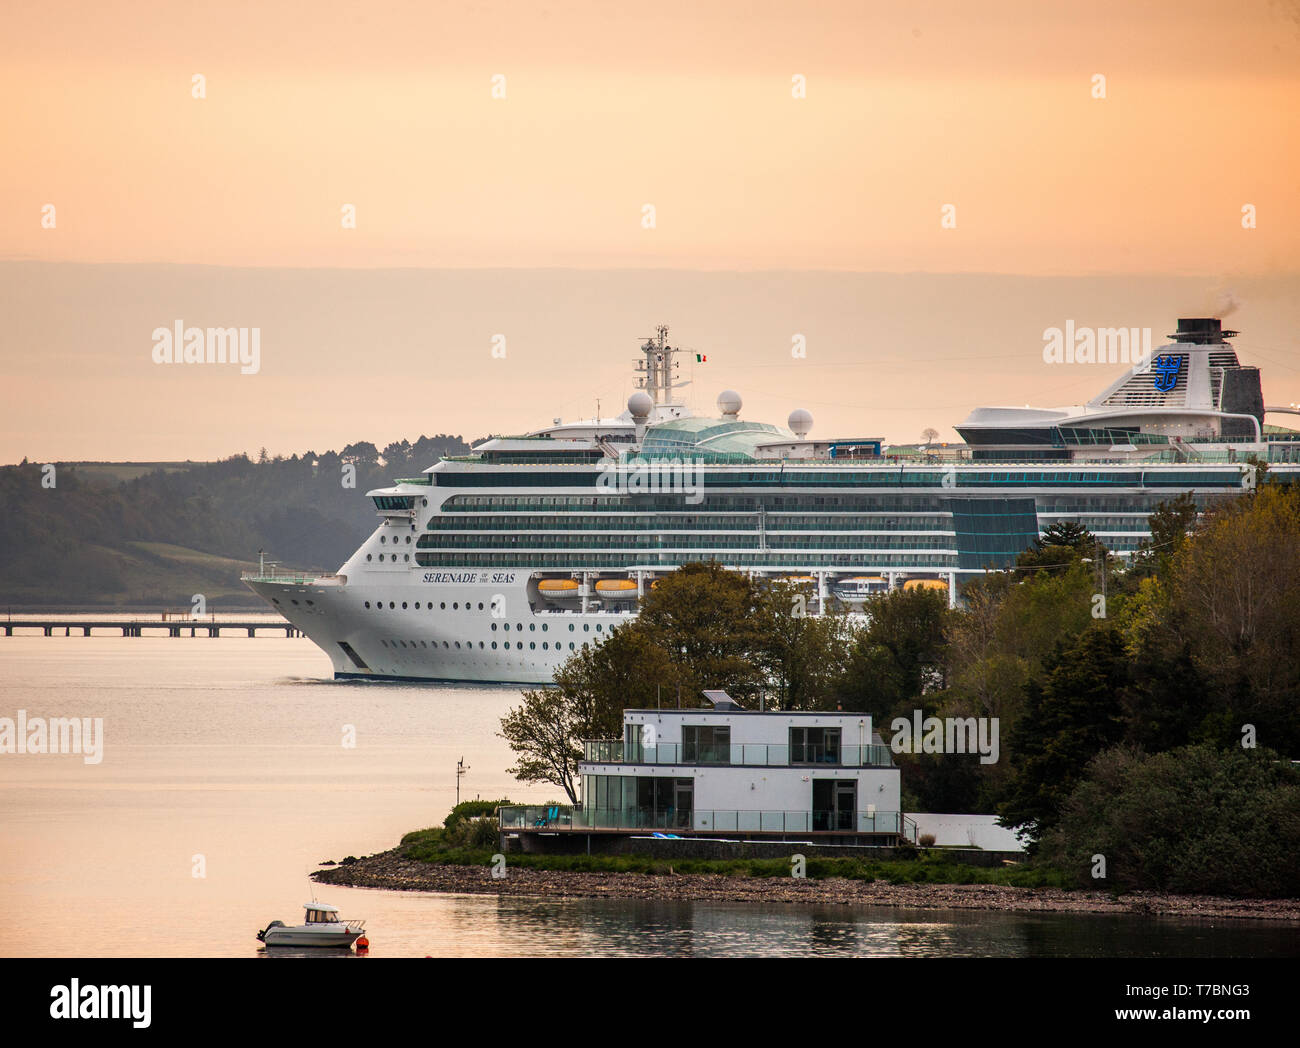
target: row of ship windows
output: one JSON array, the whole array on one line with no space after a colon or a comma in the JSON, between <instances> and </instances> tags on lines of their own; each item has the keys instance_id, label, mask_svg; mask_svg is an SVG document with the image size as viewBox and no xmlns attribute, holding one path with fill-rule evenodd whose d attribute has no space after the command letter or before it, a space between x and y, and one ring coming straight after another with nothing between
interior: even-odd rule
<instances>
[{"instance_id":1,"label":"row of ship windows","mask_svg":"<svg viewBox=\"0 0 1300 1048\"><path fill-rule=\"evenodd\" d=\"M752 514L740 519L735 514L710 517L678 516L612 517L600 518L557 515L549 517L492 517L488 516L436 517L430 519L426 527L430 532L453 533L484 531L535 531L660 533L673 528L694 531L718 531L744 534L756 531L758 518ZM866 515L805 517L769 515L762 528L768 533L806 531L812 533L835 530L871 533L886 531L912 531L954 533L953 518L946 513L927 516L878 519ZM1101 527L1122 530L1147 531L1147 514L1135 513L1122 517L1087 516L1087 526L1094 531Z\"/></svg>"},{"instance_id":2,"label":"row of ship windows","mask_svg":"<svg viewBox=\"0 0 1300 1048\"><path fill-rule=\"evenodd\" d=\"M627 497L574 497L556 496L536 497L508 496L453 496L442 505L441 513L470 514L489 507L496 514L513 513L579 511L586 514L597 512L612 515L633 510L643 514L662 512L674 514L753 513L764 507L770 512L788 513L836 511L895 513L920 512L947 513L949 498L895 495L890 497L849 496L787 497L707 496L697 505L685 505L681 499L640 498L634 503ZM1035 493L1035 501L1041 512L1047 509L1063 512L1114 512L1137 511L1148 513L1169 496L1159 492L1126 496ZM1196 494L1198 507L1204 508L1216 495Z\"/></svg>"},{"instance_id":3,"label":"row of ship windows","mask_svg":"<svg viewBox=\"0 0 1300 1048\"><path fill-rule=\"evenodd\" d=\"M388 640L380 640L385 647L418 648L438 647L438 642L416 641ZM441 646L445 649L454 648L458 650L464 649L471 650L475 647L473 641L462 642L458 641L453 642L443 641ZM557 641L552 645L548 642L541 642L541 650L563 650L563 644ZM513 642L502 642L501 647L507 650L511 649ZM515 642L512 646L520 651L524 648L523 642ZM481 641L477 643L479 649L484 650L490 646ZM490 650L497 650L499 646L497 641L491 641ZM567 647L571 652L577 648L575 642L569 642ZM528 646L530 650L536 650L538 646L536 642L529 642ZM580 646L584 649L589 648L589 642L583 641Z\"/></svg>"},{"instance_id":4,"label":"row of ship windows","mask_svg":"<svg viewBox=\"0 0 1300 1048\"><path fill-rule=\"evenodd\" d=\"M1195 486L1240 487L1240 477L1235 472L1206 470L1152 471L1148 478L1140 467L1117 470L1051 468L965 472L957 473L955 490L1011 486L1129 486L1137 488ZM922 469L880 469L821 472L793 469L741 471L703 471L698 480L703 486L722 488L769 486L789 489L852 486L862 488L945 487L946 472L941 466ZM524 472L487 472L451 471L432 475L437 486L454 488L487 487L505 488L518 487L589 488L600 491L602 473L575 470L566 472L540 470Z\"/></svg>"},{"instance_id":5,"label":"row of ship windows","mask_svg":"<svg viewBox=\"0 0 1300 1048\"><path fill-rule=\"evenodd\" d=\"M491 629L496 632L499 626L505 631L511 631L511 626L508 622L502 623L492 622ZM471 602L466 601L464 607L465 612L474 610ZM527 629L534 633L538 628L537 623L530 623ZM389 610L396 610L398 604L394 601L388 601ZM375 602L374 609L380 611L384 609L383 602ZM592 628L590 623L583 623L583 632L590 632ZM515 629L521 633L525 628L523 623L516 623ZM595 626L595 632L603 632L603 625L598 622ZM452 602L452 610L460 610L460 602ZM400 604L401 610L408 610L408 602L404 601ZM413 610L421 610L421 602L415 601ZM446 602L439 602L439 610L447 610ZM548 624L542 623L541 632L548 632L549 628ZM567 628L571 632L575 632L576 624L570 623ZM485 607L484 602L478 602L477 609L481 612ZM365 609L372 609L372 603L367 600L364 604ZM433 602L427 602L427 610L434 610Z\"/></svg>"},{"instance_id":6,"label":"row of ship windows","mask_svg":"<svg viewBox=\"0 0 1300 1048\"><path fill-rule=\"evenodd\" d=\"M789 554L759 554L726 552L723 558L715 553L655 553L655 566L672 567L687 563L712 561L722 559L728 564L788 568L839 567L862 566L870 553L873 563L885 563L896 568L913 567L932 567L940 571L952 566L957 553L950 551L936 551L928 556L905 553L877 553L866 551L860 554L803 554L793 557ZM417 562L423 567L483 568L487 567L579 569L604 568L624 569L637 565L628 556L572 554L478 554L450 551L439 553L417 553Z\"/></svg>"},{"instance_id":7,"label":"row of ship windows","mask_svg":"<svg viewBox=\"0 0 1300 1048\"><path fill-rule=\"evenodd\" d=\"M710 517L685 516L603 517L556 515L552 517L433 517L427 524L428 531L454 532L486 530L535 531L595 531L656 532L668 529L681 529L693 531L727 531L744 533L756 529L758 518L756 514L738 515L733 514ZM952 530L952 517L946 514L935 514L931 516L906 519L894 518L874 519L865 515L806 517L768 515L763 523L768 531L826 530L832 529L865 531L888 530Z\"/></svg>"},{"instance_id":8,"label":"row of ship windows","mask_svg":"<svg viewBox=\"0 0 1300 1048\"><path fill-rule=\"evenodd\" d=\"M565 536L561 535L425 535L420 538L419 549L496 549L520 547L539 550L568 549L670 550L675 549L760 549L761 536L752 533L698 536L674 534ZM839 549L852 550L901 549L943 549L952 547L954 531L929 536L883 535L864 541L866 537L846 536L821 537L817 535L786 536L767 534L766 546L773 549ZM1017 531L1006 536L1021 536L1023 532Z\"/></svg>"}]
</instances>

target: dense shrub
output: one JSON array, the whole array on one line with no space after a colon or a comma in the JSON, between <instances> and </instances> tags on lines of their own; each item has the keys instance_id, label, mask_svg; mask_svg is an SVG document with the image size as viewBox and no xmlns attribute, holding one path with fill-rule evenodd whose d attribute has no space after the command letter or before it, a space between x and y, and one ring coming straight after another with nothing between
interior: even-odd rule
<instances>
[{"instance_id":1,"label":"dense shrub","mask_svg":"<svg viewBox=\"0 0 1300 1048\"><path fill-rule=\"evenodd\" d=\"M1267 897L1300 896L1300 772L1268 751L1220 750L1201 744L1149 755L1136 748L1118 747L1103 752L1089 764L1082 780L1064 804L1059 825L1044 840L1042 858L1062 868L1081 885L1122 890L1147 889L1180 893ZM1105 857L1105 879L1094 879L1091 874L1097 855Z\"/></svg>"}]
</instances>

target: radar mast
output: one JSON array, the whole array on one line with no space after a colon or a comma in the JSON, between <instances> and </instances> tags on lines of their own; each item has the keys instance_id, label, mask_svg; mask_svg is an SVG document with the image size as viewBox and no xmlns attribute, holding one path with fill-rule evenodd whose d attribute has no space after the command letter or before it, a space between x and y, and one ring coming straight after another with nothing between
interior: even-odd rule
<instances>
[{"instance_id":1,"label":"radar mast","mask_svg":"<svg viewBox=\"0 0 1300 1048\"><path fill-rule=\"evenodd\" d=\"M643 358L636 361L637 387L649 394L655 406L678 405L674 396L674 390L683 387L689 383L676 381L678 364L674 357L682 350L667 344L668 326L661 325L656 328L656 335L647 339L641 347Z\"/></svg>"}]
</instances>

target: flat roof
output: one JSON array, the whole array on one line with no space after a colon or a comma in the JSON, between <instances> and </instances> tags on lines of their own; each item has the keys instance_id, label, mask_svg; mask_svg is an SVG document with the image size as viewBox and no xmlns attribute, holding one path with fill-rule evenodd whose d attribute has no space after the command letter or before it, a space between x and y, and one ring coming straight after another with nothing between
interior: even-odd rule
<instances>
[{"instance_id":1,"label":"flat roof","mask_svg":"<svg viewBox=\"0 0 1300 1048\"><path fill-rule=\"evenodd\" d=\"M736 709L718 710L708 707L679 707L674 706L658 708L632 708L624 709L623 713L719 713L734 714L738 713L749 714L792 716L852 716L869 717L870 713L851 711L800 711Z\"/></svg>"}]
</instances>

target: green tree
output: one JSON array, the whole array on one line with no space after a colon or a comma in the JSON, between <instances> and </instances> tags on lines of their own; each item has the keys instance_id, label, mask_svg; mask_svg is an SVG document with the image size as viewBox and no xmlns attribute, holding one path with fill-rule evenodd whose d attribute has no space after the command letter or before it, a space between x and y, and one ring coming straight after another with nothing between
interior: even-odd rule
<instances>
[{"instance_id":1,"label":"green tree","mask_svg":"<svg viewBox=\"0 0 1300 1048\"><path fill-rule=\"evenodd\" d=\"M785 710L835 709L839 697L838 689L844 656L854 636L854 630L845 614L808 614L806 596L789 583L777 582L762 590L759 605L759 648L756 661L766 677L765 686L775 690L775 707Z\"/></svg>"},{"instance_id":2,"label":"green tree","mask_svg":"<svg viewBox=\"0 0 1300 1048\"><path fill-rule=\"evenodd\" d=\"M682 686L684 692L695 696L704 688L719 688L738 696L757 691L765 683L758 656L764 644L761 634L763 599L756 585L746 576L727 570L715 562L692 562L665 577L645 598L636 624L654 644L663 650L676 668L673 679Z\"/></svg>"},{"instance_id":3,"label":"green tree","mask_svg":"<svg viewBox=\"0 0 1300 1048\"><path fill-rule=\"evenodd\" d=\"M946 595L928 589L908 590L903 589L872 597L863 608L871 620L866 629L857 633L849 647L837 694L844 709L871 713L878 722L897 714L908 714L922 696L945 686L945 631L950 617Z\"/></svg>"},{"instance_id":4,"label":"green tree","mask_svg":"<svg viewBox=\"0 0 1300 1048\"><path fill-rule=\"evenodd\" d=\"M1224 725L1239 736L1246 724L1254 725L1261 743L1293 756L1300 754L1300 578L1300 486L1268 484L1253 494L1215 508L1195 535L1175 554L1170 565L1170 609L1164 623L1169 643L1178 649L1186 648L1199 675L1224 713Z\"/></svg>"},{"instance_id":5,"label":"green tree","mask_svg":"<svg viewBox=\"0 0 1300 1048\"><path fill-rule=\"evenodd\" d=\"M621 737L623 708L653 708L661 685L675 691L677 669L635 621L616 628L603 643L582 647L555 672L555 687L523 691L521 706L511 709L502 720L500 733L515 754L516 763L508 772L526 783L548 782L564 790L572 803L577 803L577 766L582 757L582 740Z\"/></svg>"},{"instance_id":6,"label":"green tree","mask_svg":"<svg viewBox=\"0 0 1300 1048\"><path fill-rule=\"evenodd\" d=\"M1107 746L1119 741L1123 733L1122 710L1119 693L1127 679L1127 656L1120 633L1112 624L1102 623L1090 628L1071 644L1063 643L1046 662L1043 679L1032 679L1027 686L1025 712L1005 740L1003 755L1011 760L1014 768L999 810L1001 825L1021 829L1034 844L1055 822L1063 802L1080 779L1088 762Z\"/></svg>"},{"instance_id":7,"label":"green tree","mask_svg":"<svg viewBox=\"0 0 1300 1048\"><path fill-rule=\"evenodd\" d=\"M1071 872L1081 886L1243 896L1292 897L1300 894L1300 772L1270 751L1192 746L1149 755L1138 748L1124 746L1107 750L1095 757L1063 806L1059 825L1046 836L1041 851L1042 858ZM1095 854L1106 860L1105 882L1091 877Z\"/></svg>"}]
</instances>

